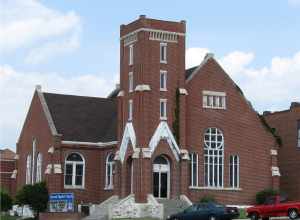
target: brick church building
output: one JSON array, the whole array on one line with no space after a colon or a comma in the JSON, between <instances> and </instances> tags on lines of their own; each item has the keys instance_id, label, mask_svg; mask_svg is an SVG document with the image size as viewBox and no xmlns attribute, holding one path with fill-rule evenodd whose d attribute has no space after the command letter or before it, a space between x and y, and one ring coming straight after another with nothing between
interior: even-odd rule
<instances>
[{"instance_id":1,"label":"brick church building","mask_svg":"<svg viewBox=\"0 0 300 220\"><path fill-rule=\"evenodd\" d=\"M277 163L278 142L265 126L240 89L218 63L212 54L207 54L202 63L193 68L185 69L185 51L186 21L174 22L151 19L141 16L136 21L120 27L120 85L106 98L66 95L43 92L40 86L36 87L29 111L17 144L18 163L17 178L18 187L43 180L47 181L50 192L74 192L76 204L85 203L99 204L104 201L116 199L111 212L114 217L126 216L125 212L132 217L147 215L158 216L156 207L161 207L157 201L164 199L179 199L195 202L205 195L213 195L217 201L227 204L245 205L254 203L256 192L269 188L279 188L279 169Z\"/></svg>"}]
</instances>

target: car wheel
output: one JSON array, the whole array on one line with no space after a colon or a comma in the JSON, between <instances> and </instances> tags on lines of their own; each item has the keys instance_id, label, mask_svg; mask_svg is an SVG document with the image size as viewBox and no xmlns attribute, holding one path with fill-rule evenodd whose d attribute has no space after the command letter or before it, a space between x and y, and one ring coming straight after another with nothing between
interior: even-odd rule
<instances>
[{"instance_id":1,"label":"car wheel","mask_svg":"<svg viewBox=\"0 0 300 220\"><path fill-rule=\"evenodd\" d=\"M298 217L298 213L296 209L292 209L290 210L289 210L288 214L289 218L293 220L297 218Z\"/></svg>"},{"instance_id":2,"label":"car wheel","mask_svg":"<svg viewBox=\"0 0 300 220\"><path fill-rule=\"evenodd\" d=\"M217 218L213 215L211 216L209 216L209 220L217 220Z\"/></svg>"},{"instance_id":3,"label":"car wheel","mask_svg":"<svg viewBox=\"0 0 300 220\"><path fill-rule=\"evenodd\" d=\"M250 219L253 220L258 220L258 214L256 213L251 213L250 215Z\"/></svg>"}]
</instances>

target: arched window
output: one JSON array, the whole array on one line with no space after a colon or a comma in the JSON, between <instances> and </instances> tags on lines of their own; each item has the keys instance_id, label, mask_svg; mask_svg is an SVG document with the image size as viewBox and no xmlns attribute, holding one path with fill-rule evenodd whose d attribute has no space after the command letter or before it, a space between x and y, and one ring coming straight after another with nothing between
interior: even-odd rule
<instances>
[{"instance_id":1,"label":"arched window","mask_svg":"<svg viewBox=\"0 0 300 220\"><path fill-rule=\"evenodd\" d=\"M31 182L31 166L32 160L31 155L29 155L27 156L26 165L26 184L30 184Z\"/></svg>"},{"instance_id":2,"label":"arched window","mask_svg":"<svg viewBox=\"0 0 300 220\"><path fill-rule=\"evenodd\" d=\"M42 180L42 154L40 153L39 152L37 156L36 173L36 182L41 182Z\"/></svg>"},{"instance_id":3,"label":"arched window","mask_svg":"<svg viewBox=\"0 0 300 220\"><path fill-rule=\"evenodd\" d=\"M65 187L68 188L83 188L84 186L84 179L85 167L85 163L83 158L80 154L76 153L72 153L68 155L65 161L65 168L64 172L65 180Z\"/></svg>"},{"instance_id":4,"label":"arched window","mask_svg":"<svg viewBox=\"0 0 300 220\"><path fill-rule=\"evenodd\" d=\"M205 131L204 138L204 161L205 173L205 186L212 187L223 187L223 173L224 167L223 169L224 159L224 139L223 134L221 130L217 128L209 128Z\"/></svg>"},{"instance_id":5,"label":"arched window","mask_svg":"<svg viewBox=\"0 0 300 220\"><path fill-rule=\"evenodd\" d=\"M113 177L114 163L115 165L114 158L114 154L110 153L112 154L109 154L106 158L106 170L105 187L107 189L113 189Z\"/></svg>"}]
</instances>

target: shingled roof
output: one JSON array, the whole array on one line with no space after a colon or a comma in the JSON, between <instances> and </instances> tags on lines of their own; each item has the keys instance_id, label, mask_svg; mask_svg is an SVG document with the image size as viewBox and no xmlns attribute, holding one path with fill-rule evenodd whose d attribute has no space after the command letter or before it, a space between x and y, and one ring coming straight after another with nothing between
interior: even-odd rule
<instances>
[{"instance_id":1,"label":"shingled roof","mask_svg":"<svg viewBox=\"0 0 300 220\"><path fill-rule=\"evenodd\" d=\"M117 137L117 100L109 98L88 97L82 96L67 95L48 93L43 93L44 96L53 121L58 133L63 135L62 139L66 141L98 142L105 142L116 141Z\"/></svg>"}]
</instances>

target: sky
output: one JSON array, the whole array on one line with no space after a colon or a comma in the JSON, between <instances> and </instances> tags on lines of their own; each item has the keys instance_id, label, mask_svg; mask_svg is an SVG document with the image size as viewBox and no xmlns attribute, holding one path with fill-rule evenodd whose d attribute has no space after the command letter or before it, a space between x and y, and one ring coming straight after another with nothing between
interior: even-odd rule
<instances>
[{"instance_id":1,"label":"sky","mask_svg":"<svg viewBox=\"0 0 300 220\"><path fill-rule=\"evenodd\" d=\"M266 110L276 111L287 109L292 101L300 101L300 0L230 0L222 1L212 0L208 1L198 0L192 1L170 0L160 1L156 0L148 1L135 0L131 1L67 0L0 0L0 148L8 147L14 149L29 108L33 93L36 85L41 85L43 91L70 94L106 97L119 81L119 28L121 24L127 24L142 15L152 18L177 21L186 20L187 24L186 47L186 68L200 64L207 52L214 53L216 58L236 83L240 86L247 98L258 112Z\"/></svg>"}]
</instances>

